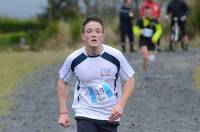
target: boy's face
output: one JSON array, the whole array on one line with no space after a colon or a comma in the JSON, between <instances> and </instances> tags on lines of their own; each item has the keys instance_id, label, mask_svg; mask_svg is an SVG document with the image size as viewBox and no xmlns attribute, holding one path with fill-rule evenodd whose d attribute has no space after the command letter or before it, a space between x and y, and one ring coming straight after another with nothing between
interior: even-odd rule
<instances>
[{"instance_id":1,"label":"boy's face","mask_svg":"<svg viewBox=\"0 0 200 132\"><path fill-rule=\"evenodd\" d=\"M125 6L129 8L131 8L131 7L133 3L133 1L132 0L128 0L125 2Z\"/></svg>"},{"instance_id":2,"label":"boy's face","mask_svg":"<svg viewBox=\"0 0 200 132\"><path fill-rule=\"evenodd\" d=\"M84 28L84 32L82 34L82 39L86 45L86 46L93 47L97 47L102 44L103 38L103 28L101 24L95 21L90 21L90 22L86 24Z\"/></svg>"},{"instance_id":3,"label":"boy's face","mask_svg":"<svg viewBox=\"0 0 200 132\"><path fill-rule=\"evenodd\" d=\"M151 8L147 8L146 10L145 8L145 17L148 18L152 18L152 12Z\"/></svg>"},{"instance_id":4,"label":"boy's face","mask_svg":"<svg viewBox=\"0 0 200 132\"><path fill-rule=\"evenodd\" d=\"M131 5L133 2L132 0L127 0L127 4Z\"/></svg>"}]
</instances>

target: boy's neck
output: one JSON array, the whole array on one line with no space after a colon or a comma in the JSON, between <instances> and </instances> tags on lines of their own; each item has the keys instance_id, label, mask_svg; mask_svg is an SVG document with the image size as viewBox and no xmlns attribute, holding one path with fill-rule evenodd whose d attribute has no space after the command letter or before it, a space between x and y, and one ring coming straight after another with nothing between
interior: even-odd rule
<instances>
[{"instance_id":1,"label":"boy's neck","mask_svg":"<svg viewBox=\"0 0 200 132\"><path fill-rule=\"evenodd\" d=\"M145 17L143 18L150 20L154 18L151 17Z\"/></svg>"},{"instance_id":2,"label":"boy's neck","mask_svg":"<svg viewBox=\"0 0 200 132\"><path fill-rule=\"evenodd\" d=\"M97 47L85 47L86 52L88 56L95 56L100 55L103 50L103 45L101 45Z\"/></svg>"}]
</instances>

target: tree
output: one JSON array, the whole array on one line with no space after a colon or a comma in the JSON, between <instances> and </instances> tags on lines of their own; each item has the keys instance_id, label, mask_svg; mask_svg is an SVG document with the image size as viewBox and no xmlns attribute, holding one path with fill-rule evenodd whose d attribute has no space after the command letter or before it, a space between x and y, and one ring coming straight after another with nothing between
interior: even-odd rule
<instances>
[{"instance_id":1,"label":"tree","mask_svg":"<svg viewBox=\"0 0 200 132\"><path fill-rule=\"evenodd\" d=\"M78 0L48 0L48 7L47 12L49 21L50 20L57 20L55 19L65 18L77 16L80 12L78 4Z\"/></svg>"}]
</instances>

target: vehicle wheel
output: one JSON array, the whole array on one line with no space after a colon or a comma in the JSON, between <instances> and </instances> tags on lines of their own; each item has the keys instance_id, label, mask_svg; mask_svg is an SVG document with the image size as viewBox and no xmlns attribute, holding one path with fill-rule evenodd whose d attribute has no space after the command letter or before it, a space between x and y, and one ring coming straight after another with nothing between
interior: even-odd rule
<instances>
[{"instance_id":1,"label":"vehicle wheel","mask_svg":"<svg viewBox=\"0 0 200 132\"><path fill-rule=\"evenodd\" d=\"M175 51L176 47L175 36L175 32L172 31L170 35L169 49L171 51Z\"/></svg>"}]
</instances>

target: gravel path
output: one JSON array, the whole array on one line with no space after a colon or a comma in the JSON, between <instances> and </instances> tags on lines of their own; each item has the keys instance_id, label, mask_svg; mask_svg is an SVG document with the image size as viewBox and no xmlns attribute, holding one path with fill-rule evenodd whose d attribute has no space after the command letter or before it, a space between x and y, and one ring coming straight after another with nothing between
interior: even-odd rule
<instances>
[{"instance_id":1,"label":"gravel path","mask_svg":"<svg viewBox=\"0 0 200 132\"><path fill-rule=\"evenodd\" d=\"M163 52L159 53L157 57L157 64L154 68L154 73L151 79L146 81L143 80L143 74L141 56L139 53L129 54L124 54L134 67L136 74L136 89L133 97L129 101L127 106L119 128L119 132L200 132L200 93L194 88L193 84L192 75L193 75L192 71L195 66L200 64L200 49L190 49L190 52L177 51L173 53ZM3 121L7 126L3 128L0 124L0 131L5 132L75 132L75 122L73 119L71 128L65 129L61 127L56 123L57 115L56 85L58 77L58 71L61 64L47 65L40 70L26 77L24 83L19 84L17 87L17 92L11 97L16 103L16 107L12 110L12 114L5 117L0 117L1 122ZM73 117L73 111L71 110L71 117ZM73 96L73 93L69 94Z\"/></svg>"}]
</instances>

